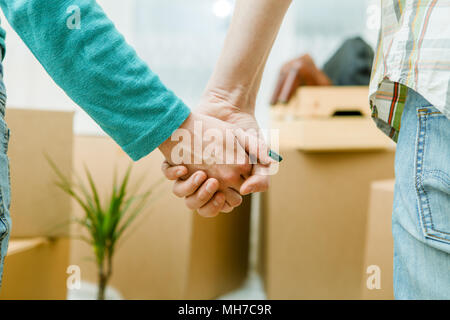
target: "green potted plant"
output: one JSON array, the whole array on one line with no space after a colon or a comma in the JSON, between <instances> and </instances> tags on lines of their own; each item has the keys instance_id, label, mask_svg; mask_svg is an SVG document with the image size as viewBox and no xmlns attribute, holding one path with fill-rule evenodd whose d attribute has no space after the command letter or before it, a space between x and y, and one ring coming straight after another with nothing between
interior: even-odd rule
<instances>
[{"instance_id":1,"label":"green potted plant","mask_svg":"<svg viewBox=\"0 0 450 320\"><path fill-rule=\"evenodd\" d=\"M85 173L88 181L87 185L75 174L76 181L72 182L70 178L65 176L51 159L47 157L49 163L58 177L57 186L73 198L83 208L84 216L73 220L83 227L87 232L88 236L77 237L92 246L98 270L98 290L97 299L101 300L105 300L105 290L112 274L114 253L116 252L118 241L123 239L123 235L129 228L132 223L142 211L153 192L155 184L146 191L142 193L137 193L143 178L132 188L128 187L132 167L131 163L123 176L118 182L117 177L117 169L114 173L114 176L109 197L104 200L100 199L98 190L91 174L87 167L85 167Z\"/></svg>"}]
</instances>

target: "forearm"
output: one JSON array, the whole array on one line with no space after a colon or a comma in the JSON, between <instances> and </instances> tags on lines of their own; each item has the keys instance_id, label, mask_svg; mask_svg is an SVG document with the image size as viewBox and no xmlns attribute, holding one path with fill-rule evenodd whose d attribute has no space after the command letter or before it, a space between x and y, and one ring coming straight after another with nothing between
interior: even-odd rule
<instances>
[{"instance_id":1,"label":"forearm","mask_svg":"<svg viewBox=\"0 0 450 320\"><path fill-rule=\"evenodd\" d=\"M217 95L232 101L233 104L248 112L253 112L254 104L266 62L286 12L292 0L238 0L236 6L233 18L225 42L222 52L206 90L208 94Z\"/></svg>"},{"instance_id":2,"label":"forearm","mask_svg":"<svg viewBox=\"0 0 450 320\"><path fill-rule=\"evenodd\" d=\"M189 110L175 95L162 84L157 75L153 73L128 44L94 0L0 0L0 4L9 22L56 83L79 105L135 160L145 156L165 140L188 116ZM72 13L67 9L74 5L79 8L81 21L80 29L70 29L66 23Z\"/></svg>"}]
</instances>

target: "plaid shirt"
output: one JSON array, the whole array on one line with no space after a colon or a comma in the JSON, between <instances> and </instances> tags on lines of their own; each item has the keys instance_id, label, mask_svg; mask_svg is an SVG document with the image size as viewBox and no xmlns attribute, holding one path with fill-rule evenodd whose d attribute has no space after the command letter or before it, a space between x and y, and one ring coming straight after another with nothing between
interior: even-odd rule
<instances>
[{"instance_id":1,"label":"plaid shirt","mask_svg":"<svg viewBox=\"0 0 450 320\"><path fill-rule=\"evenodd\" d=\"M381 0L381 26L370 86L370 103L373 117L378 127L395 141L397 141L401 125L401 117L409 87L419 93L435 107L450 119L450 0Z\"/></svg>"}]
</instances>

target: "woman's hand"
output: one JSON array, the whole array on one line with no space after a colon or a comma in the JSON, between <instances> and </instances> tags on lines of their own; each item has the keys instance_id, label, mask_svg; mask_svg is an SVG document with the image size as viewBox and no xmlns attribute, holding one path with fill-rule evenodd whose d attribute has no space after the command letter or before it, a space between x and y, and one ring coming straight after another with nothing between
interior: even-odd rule
<instances>
[{"instance_id":1,"label":"woman's hand","mask_svg":"<svg viewBox=\"0 0 450 320\"><path fill-rule=\"evenodd\" d=\"M231 211L242 203L242 198L240 194L233 189L227 188L221 192L218 199L219 187L219 183L217 179L207 177L206 173L202 171L198 171L186 179L184 177L188 175L188 170L184 165L176 166L172 166L165 160L162 165L162 170L167 179L174 181L173 192L177 197L184 198L187 207L192 210L197 210L200 215L207 217L212 217L221 212L227 213ZM221 196L225 197L224 201Z\"/></svg>"}]
</instances>

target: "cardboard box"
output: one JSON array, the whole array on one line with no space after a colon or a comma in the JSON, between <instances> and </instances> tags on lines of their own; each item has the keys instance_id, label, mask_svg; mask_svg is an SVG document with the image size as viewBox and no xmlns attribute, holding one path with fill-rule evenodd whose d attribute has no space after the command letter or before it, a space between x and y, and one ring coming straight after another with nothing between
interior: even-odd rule
<instances>
[{"instance_id":1,"label":"cardboard box","mask_svg":"<svg viewBox=\"0 0 450 320\"><path fill-rule=\"evenodd\" d=\"M394 151L388 138L379 133L366 114L367 98L351 102L351 116L333 117L341 109L332 107L332 99L340 88L314 88L312 97L304 97L304 101L320 101L313 105L291 105L282 110L276 108L273 113L273 127L280 129L280 153L284 158L278 173L271 178L271 187L262 199L262 223L261 268L268 298L273 299L359 299L361 295L362 270L366 222L370 184L374 180L394 178ZM343 88L343 97L353 94L350 88ZM301 88L297 96L308 93L309 88ZM291 111L300 108L303 113L300 117ZM353 116L355 110L361 110L361 116ZM360 87L355 95L362 97Z\"/></svg>"},{"instance_id":2,"label":"cardboard box","mask_svg":"<svg viewBox=\"0 0 450 320\"><path fill-rule=\"evenodd\" d=\"M271 109L272 128L279 130L281 148L290 148L316 152L331 151L372 150L379 149L394 148L394 143L383 133L377 128L370 116L370 110L368 106L368 87L300 87L291 102L287 105L278 105Z\"/></svg>"},{"instance_id":3,"label":"cardboard box","mask_svg":"<svg viewBox=\"0 0 450 320\"><path fill-rule=\"evenodd\" d=\"M381 299L385 300L394 298L393 289L393 240L391 226L392 209L394 196L394 180L374 181L371 186L371 192L366 231L365 251L363 267L363 272L365 275L362 285L362 299ZM373 285L377 282L369 278L374 276L380 276L380 289ZM368 270L369 266L374 266L374 268ZM366 284L369 280L369 285Z\"/></svg>"},{"instance_id":4,"label":"cardboard box","mask_svg":"<svg viewBox=\"0 0 450 320\"><path fill-rule=\"evenodd\" d=\"M67 239L51 240L44 238L29 238L31 239L10 240L8 252L5 261L3 280L2 287L0 291L0 300L62 300L66 299L66 284L67 276L66 272L69 265L69 253L70 243Z\"/></svg>"},{"instance_id":5,"label":"cardboard box","mask_svg":"<svg viewBox=\"0 0 450 320\"><path fill-rule=\"evenodd\" d=\"M11 214L13 222L11 237L17 238L22 237L27 238L44 236L67 235L69 224L71 208L70 198L55 185L56 177L45 157L45 153L55 162L63 173L70 177L72 166L72 130L73 112L63 112L17 109L8 109L6 113L6 120L11 132L8 154L10 160L11 182Z\"/></svg>"},{"instance_id":6,"label":"cardboard box","mask_svg":"<svg viewBox=\"0 0 450 320\"><path fill-rule=\"evenodd\" d=\"M368 100L368 87L364 86L303 86L298 89L292 101L287 105L289 112L299 117L310 118L319 118L331 116L341 113L346 113L359 114L366 117L370 117L370 110L367 106Z\"/></svg>"},{"instance_id":7,"label":"cardboard box","mask_svg":"<svg viewBox=\"0 0 450 320\"><path fill-rule=\"evenodd\" d=\"M121 245L117 252L111 284L127 299L209 299L214 298L240 286L246 277L248 262L250 199L246 198L242 206L229 214L223 214L216 218L210 219L203 218L187 209L183 200L175 197L172 193L172 183L163 179L150 206L134 224L133 230ZM81 172L83 162L91 170L96 182L104 193L109 192L115 165L123 173L130 161L128 157L113 141L105 137L88 137L76 136L75 141L75 158L74 162L77 172ZM162 158L158 150L135 164L132 174L132 183L144 175L148 177L146 181L150 185L163 177L160 169ZM72 240L72 264L80 265L82 272L82 280L97 282L95 264L83 258L92 257L92 249L83 242ZM75 206L76 215L81 214L79 206Z\"/></svg>"}]
</instances>

